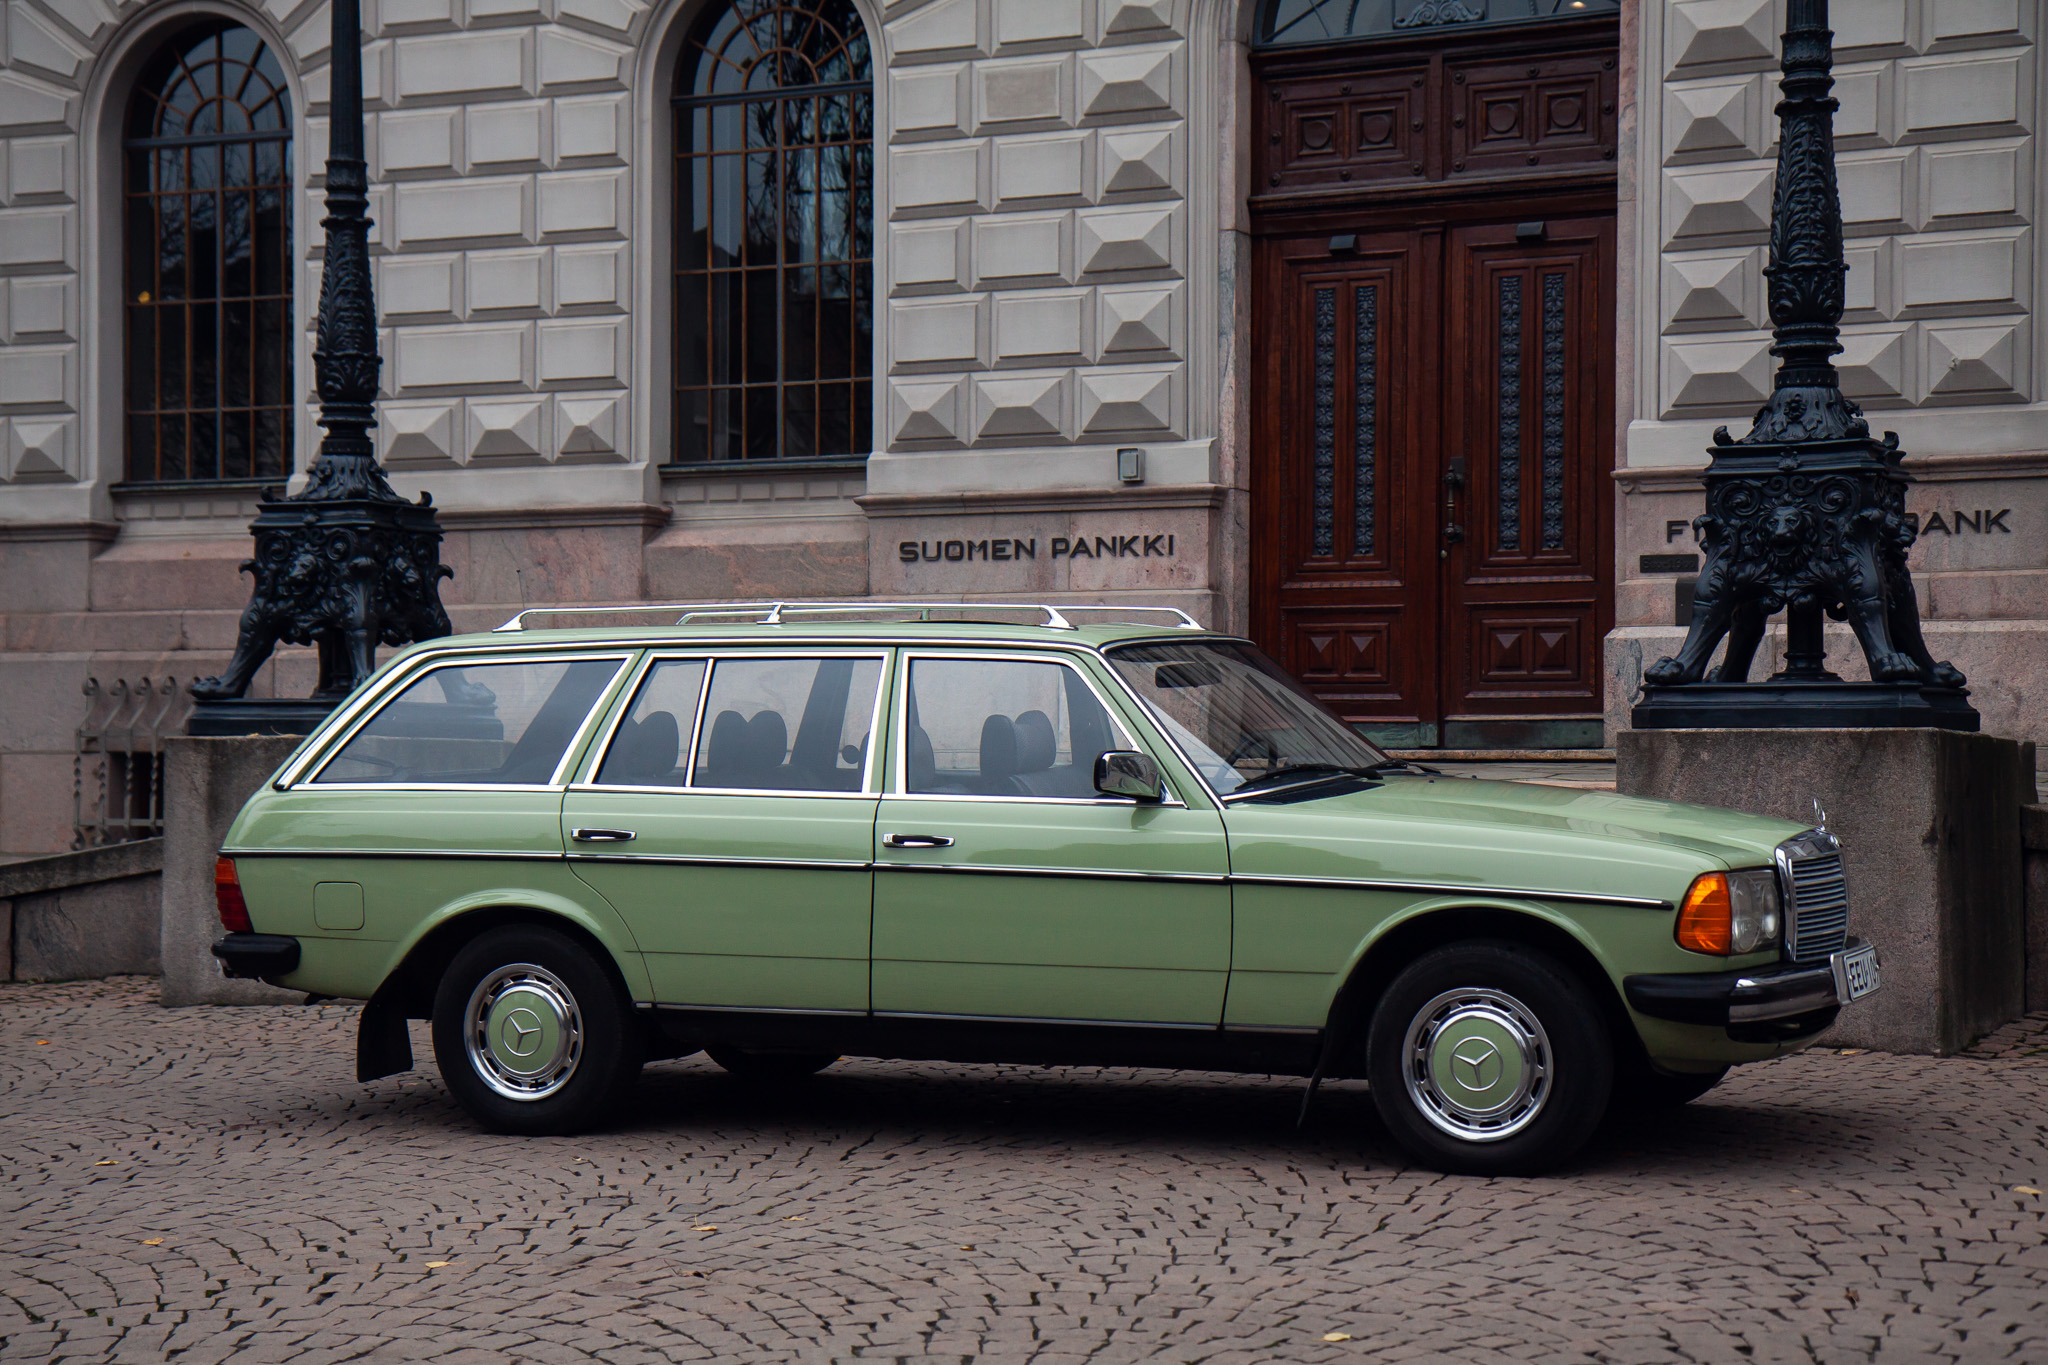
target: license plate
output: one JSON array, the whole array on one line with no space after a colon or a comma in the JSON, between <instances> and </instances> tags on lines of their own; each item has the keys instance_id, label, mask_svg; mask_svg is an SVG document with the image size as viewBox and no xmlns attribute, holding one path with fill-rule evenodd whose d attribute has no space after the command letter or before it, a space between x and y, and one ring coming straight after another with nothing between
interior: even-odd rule
<instances>
[{"instance_id":1,"label":"license plate","mask_svg":"<svg viewBox=\"0 0 2048 1365\"><path fill-rule=\"evenodd\" d=\"M1879 964L1874 946L1864 945L1854 949L1835 954L1834 971L1840 997L1845 1003L1859 999L1876 991L1880 984Z\"/></svg>"}]
</instances>

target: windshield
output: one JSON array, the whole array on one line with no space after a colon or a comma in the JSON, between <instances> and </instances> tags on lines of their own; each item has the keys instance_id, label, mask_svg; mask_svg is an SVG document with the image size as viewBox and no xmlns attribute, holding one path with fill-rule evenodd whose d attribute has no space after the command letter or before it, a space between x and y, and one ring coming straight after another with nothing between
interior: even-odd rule
<instances>
[{"instance_id":1,"label":"windshield","mask_svg":"<svg viewBox=\"0 0 2048 1365\"><path fill-rule=\"evenodd\" d=\"M1109 652L1110 661L1218 794L1226 796L1245 788L1277 785L1283 776L1309 779L1321 773L1368 770L1390 762L1387 755L1326 709L1264 654L1248 644L1220 641L1135 644Z\"/></svg>"}]
</instances>

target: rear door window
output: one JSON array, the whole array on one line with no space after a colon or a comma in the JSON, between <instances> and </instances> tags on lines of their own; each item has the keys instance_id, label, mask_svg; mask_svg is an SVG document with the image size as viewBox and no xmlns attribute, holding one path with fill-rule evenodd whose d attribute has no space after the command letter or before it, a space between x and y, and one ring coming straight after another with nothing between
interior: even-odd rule
<instances>
[{"instance_id":1,"label":"rear door window","mask_svg":"<svg viewBox=\"0 0 2048 1365\"><path fill-rule=\"evenodd\" d=\"M663 659L652 664L638 688L632 704L612 738L594 781L599 785L682 787L687 781L689 742L696 722L707 661L703 659Z\"/></svg>"},{"instance_id":2,"label":"rear door window","mask_svg":"<svg viewBox=\"0 0 2048 1365\"><path fill-rule=\"evenodd\" d=\"M715 661L701 712L688 786L705 789L857 792L864 789L882 666L881 657L727 657Z\"/></svg>"},{"instance_id":3,"label":"rear door window","mask_svg":"<svg viewBox=\"0 0 2048 1365\"><path fill-rule=\"evenodd\" d=\"M521 786L549 785L596 703L626 660L621 656L592 659L537 659L476 664L449 664L429 669L376 712L319 771L316 784L367 784Z\"/></svg>"}]
</instances>

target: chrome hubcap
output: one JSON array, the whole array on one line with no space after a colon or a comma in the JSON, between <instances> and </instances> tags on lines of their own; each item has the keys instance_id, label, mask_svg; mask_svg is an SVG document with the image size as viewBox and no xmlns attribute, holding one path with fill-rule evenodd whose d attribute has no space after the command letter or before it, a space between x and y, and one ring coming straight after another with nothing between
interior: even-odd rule
<instances>
[{"instance_id":1,"label":"chrome hubcap","mask_svg":"<svg viewBox=\"0 0 2048 1365\"><path fill-rule=\"evenodd\" d=\"M1552 1076L1551 1048L1540 1021L1526 1005L1502 991L1475 987L1444 992L1420 1008L1407 1030L1404 1049L1406 1089L1413 1104L1434 1126L1460 1140L1482 1142L1502 1140L1527 1127L1543 1109L1550 1092Z\"/></svg>"},{"instance_id":2,"label":"chrome hubcap","mask_svg":"<svg viewBox=\"0 0 2048 1365\"><path fill-rule=\"evenodd\" d=\"M465 1039L469 1061L479 1077L498 1095L524 1101L543 1099L560 1091L574 1074L582 1053L581 1019L574 996L562 980L541 966L523 963L503 966L486 975L471 994L465 1014Z\"/></svg>"}]
</instances>

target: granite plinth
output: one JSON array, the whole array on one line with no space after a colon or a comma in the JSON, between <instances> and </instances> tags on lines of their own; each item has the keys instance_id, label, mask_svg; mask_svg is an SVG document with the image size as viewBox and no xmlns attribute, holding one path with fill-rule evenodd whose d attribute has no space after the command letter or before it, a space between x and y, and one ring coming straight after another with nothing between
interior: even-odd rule
<instances>
[{"instance_id":1,"label":"granite plinth","mask_svg":"<svg viewBox=\"0 0 2048 1365\"><path fill-rule=\"evenodd\" d=\"M1967 689L1861 681L1768 682L1758 683L1701 683L1664 687L1644 685L1643 698L1632 710L1631 721L1636 730L1790 728L1932 728L1966 732L1978 732L1981 718L1969 702Z\"/></svg>"},{"instance_id":2,"label":"granite plinth","mask_svg":"<svg viewBox=\"0 0 2048 1365\"><path fill-rule=\"evenodd\" d=\"M238 698L229 700L196 702L187 722L187 734L200 737L283 736L302 737L311 733L333 712L340 701L305 698Z\"/></svg>"}]
</instances>

